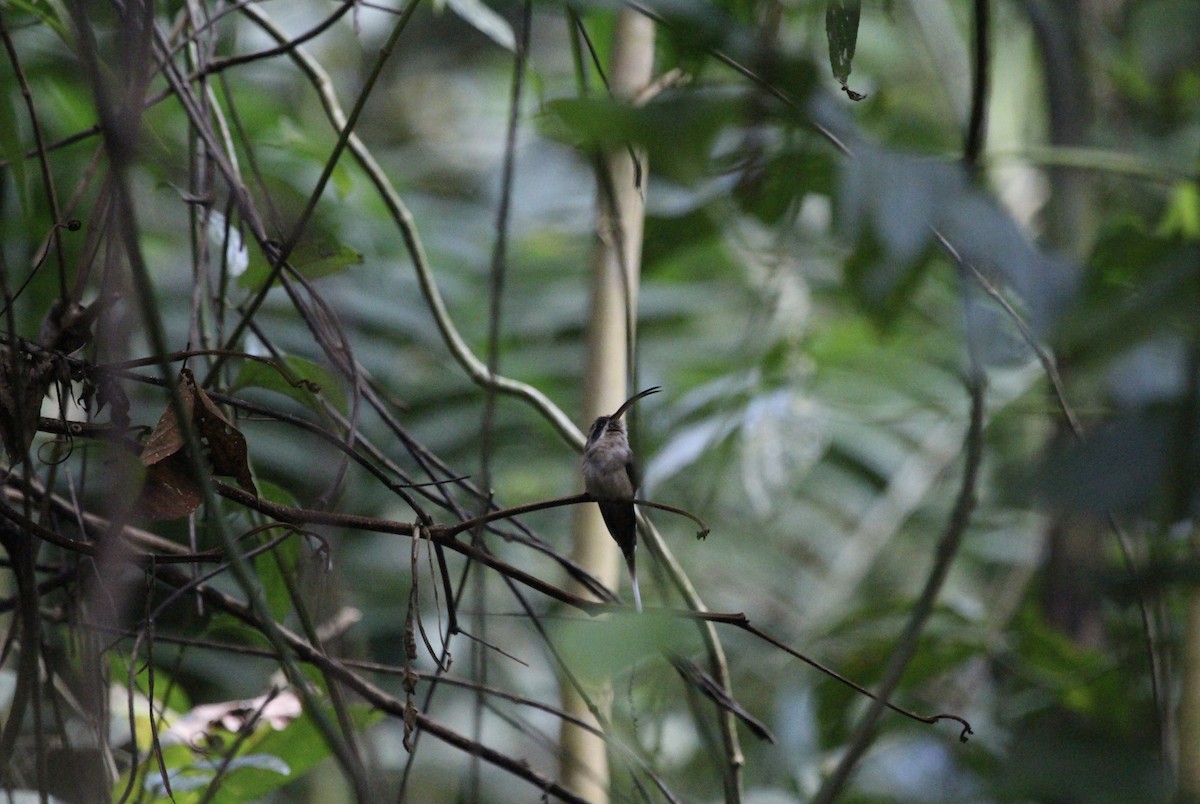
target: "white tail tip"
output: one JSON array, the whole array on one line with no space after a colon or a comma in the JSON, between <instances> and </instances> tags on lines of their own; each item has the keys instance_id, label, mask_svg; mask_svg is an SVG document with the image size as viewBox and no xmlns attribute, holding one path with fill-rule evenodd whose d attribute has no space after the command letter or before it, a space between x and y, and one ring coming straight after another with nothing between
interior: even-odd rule
<instances>
[{"instance_id":1,"label":"white tail tip","mask_svg":"<svg viewBox=\"0 0 1200 804\"><path fill-rule=\"evenodd\" d=\"M638 613L642 613L642 603L637 579L636 575L632 575L632 591L636 609Z\"/></svg>"}]
</instances>

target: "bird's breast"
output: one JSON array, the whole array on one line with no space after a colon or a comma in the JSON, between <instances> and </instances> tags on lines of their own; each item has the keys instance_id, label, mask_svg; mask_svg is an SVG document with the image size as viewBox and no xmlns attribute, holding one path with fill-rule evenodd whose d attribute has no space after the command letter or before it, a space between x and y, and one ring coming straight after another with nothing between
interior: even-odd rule
<instances>
[{"instance_id":1,"label":"bird's breast","mask_svg":"<svg viewBox=\"0 0 1200 804\"><path fill-rule=\"evenodd\" d=\"M607 448L600 447L586 452L583 461L583 471L585 487L588 493L599 499L632 499L635 491L626 467L632 458L629 449Z\"/></svg>"}]
</instances>

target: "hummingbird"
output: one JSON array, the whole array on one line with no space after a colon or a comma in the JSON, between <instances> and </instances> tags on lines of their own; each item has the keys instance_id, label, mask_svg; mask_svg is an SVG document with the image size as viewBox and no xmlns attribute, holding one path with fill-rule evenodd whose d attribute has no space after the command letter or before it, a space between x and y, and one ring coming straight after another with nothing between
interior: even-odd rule
<instances>
[{"instance_id":1,"label":"hummingbird","mask_svg":"<svg viewBox=\"0 0 1200 804\"><path fill-rule=\"evenodd\" d=\"M596 501L608 530L621 549L631 576L633 595L637 611L641 613L642 607L635 565L636 533L636 516L633 500L640 481L622 415L635 401L662 390L658 385L640 392L627 400L610 416L599 416L591 426L583 452L582 465L585 489Z\"/></svg>"}]
</instances>

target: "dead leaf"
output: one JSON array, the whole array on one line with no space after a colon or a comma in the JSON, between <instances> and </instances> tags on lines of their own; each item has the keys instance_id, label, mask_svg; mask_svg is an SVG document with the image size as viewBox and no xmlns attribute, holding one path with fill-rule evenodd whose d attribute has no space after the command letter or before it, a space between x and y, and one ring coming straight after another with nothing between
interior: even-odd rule
<instances>
[{"instance_id":1,"label":"dead leaf","mask_svg":"<svg viewBox=\"0 0 1200 804\"><path fill-rule=\"evenodd\" d=\"M141 456L144 465L150 467L178 452L184 447L184 440L174 408L169 399L165 410L144 445ZM194 404L194 396L185 380L181 378L178 391L184 417L191 420Z\"/></svg>"},{"instance_id":2,"label":"dead leaf","mask_svg":"<svg viewBox=\"0 0 1200 804\"><path fill-rule=\"evenodd\" d=\"M46 369L46 364L26 354L0 348L0 438L3 442L10 465L16 465L24 459L37 432L42 401L49 386L50 374Z\"/></svg>"},{"instance_id":3,"label":"dead leaf","mask_svg":"<svg viewBox=\"0 0 1200 804\"><path fill-rule=\"evenodd\" d=\"M214 475L232 477L244 490L257 494L248 462L247 444L245 438L225 416L202 388L196 385L190 373L185 370L199 405L195 410L194 420L201 443L207 448Z\"/></svg>"},{"instance_id":4,"label":"dead leaf","mask_svg":"<svg viewBox=\"0 0 1200 804\"><path fill-rule=\"evenodd\" d=\"M192 474L190 463L182 453L176 453L147 468L144 485L138 500L137 510L143 516L152 520L168 520L184 517L197 510L203 500L199 486Z\"/></svg>"},{"instance_id":5,"label":"dead leaf","mask_svg":"<svg viewBox=\"0 0 1200 804\"><path fill-rule=\"evenodd\" d=\"M147 470L146 483L139 501L141 512L154 519L168 519L184 516L196 510L201 502L201 495L192 471L192 463L184 451L184 435L174 408L169 403L143 447L141 459ZM208 465L213 475L231 477L245 490L257 494L248 462L247 444L244 437L197 384L191 371L185 368L181 370L178 390L183 414L193 428L207 459Z\"/></svg>"}]
</instances>

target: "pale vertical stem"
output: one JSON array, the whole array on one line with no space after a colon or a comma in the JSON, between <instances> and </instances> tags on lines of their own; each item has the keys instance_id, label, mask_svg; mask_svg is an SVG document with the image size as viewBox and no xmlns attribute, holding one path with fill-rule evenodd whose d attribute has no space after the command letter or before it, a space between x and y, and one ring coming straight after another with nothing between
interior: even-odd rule
<instances>
[{"instance_id":1,"label":"pale vertical stem","mask_svg":"<svg viewBox=\"0 0 1200 804\"><path fill-rule=\"evenodd\" d=\"M585 375L584 428L596 417L615 411L626 398L629 360L632 348L642 241L646 171L644 154L624 148L605 154L597 180L597 233L592 258L592 290ZM654 49L654 23L644 16L625 8L618 13L609 76L609 88L615 97L627 101L650 82ZM561 734L561 769L564 784L591 802L608 801L609 773L605 740L585 730L564 722ZM594 505L576 507L573 559L610 588L617 588L621 570L618 549ZM585 701L568 685L564 684L562 706L571 715L593 720ZM611 687L593 691L592 701L605 709L611 698ZM586 588L572 582L572 593L587 594Z\"/></svg>"},{"instance_id":2,"label":"pale vertical stem","mask_svg":"<svg viewBox=\"0 0 1200 804\"><path fill-rule=\"evenodd\" d=\"M1178 790L1183 800L1189 801L1200 800L1200 594L1192 592L1188 595L1186 629L1183 635L1182 670L1182 689L1178 709Z\"/></svg>"}]
</instances>

